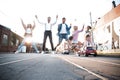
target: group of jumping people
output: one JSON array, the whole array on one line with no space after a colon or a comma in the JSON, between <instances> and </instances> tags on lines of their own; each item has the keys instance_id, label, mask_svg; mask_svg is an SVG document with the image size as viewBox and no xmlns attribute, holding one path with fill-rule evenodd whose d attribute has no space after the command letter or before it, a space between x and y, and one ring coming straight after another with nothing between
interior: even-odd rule
<instances>
[{"instance_id":1,"label":"group of jumping people","mask_svg":"<svg viewBox=\"0 0 120 80\"><path fill-rule=\"evenodd\" d=\"M83 45L83 42L82 44L79 40L78 42L78 37L80 32L83 32L84 28L84 24L81 30L78 30L78 26L73 26L74 32L73 30L72 36L68 37L70 34L70 30L72 26L71 23L69 27L67 23L66 25L66 19L64 16L62 19L62 23L58 25L58 32L57 34L59 38L59 41L57 45L56 46L55 48L53 44L52 33L52 26L53 26L57 23L58 17L58 15L56 15L56 19L54 23L51 23L51 17L48 17L47 19L47 23L40 22L40 20L39 20L37 15L35 15L36 20L41 24L45 26L44 36L42 49L42 53L44 53L46 50L46 40L48 36L50 41L52 51L54 54L54 52L58 46L62 43L63 39L65 39L68 43L70 47L71 44L71 46L75 45L74 49L76 49L76 52L78 47L75 46L79 45ZM21 49L25 44L26 40L30 37L32 37L33 31L36 25L35 25L35 21L33 21L34 24L32 25L33 24L28 24L26 25L21 18L21 22L23 26L25 31L24 38L22 42L18 47L17 51L14 53L18 53L22 50ZM84 44L84 46L92 45L91 34L91 27L89 26L87 26L87 29L85 33L86 33L85 37L86 37ZM39 51L36 45L33 41L33 39L31 42L32 46L35 50L38 54L39 52Z\"/></svg>"}]
</instances>

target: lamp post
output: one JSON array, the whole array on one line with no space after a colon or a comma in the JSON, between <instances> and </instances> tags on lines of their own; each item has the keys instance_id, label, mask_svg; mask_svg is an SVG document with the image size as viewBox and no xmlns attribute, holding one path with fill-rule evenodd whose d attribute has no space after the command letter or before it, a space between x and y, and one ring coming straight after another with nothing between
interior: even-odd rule
<instances>
[{"instance_id":1,"label":"lamp post","mask_svg":"<svg viewBox=\"0 0 120 80\"><path fill-rule=\"evenodd\" d=\"M92 17L91 12L90 12L89 16L90 14L90 22L92 29L93 29ZM93 32L93 30L91 31L92 39L92 40L94 44Z\"/></svg>"}]
</instances>

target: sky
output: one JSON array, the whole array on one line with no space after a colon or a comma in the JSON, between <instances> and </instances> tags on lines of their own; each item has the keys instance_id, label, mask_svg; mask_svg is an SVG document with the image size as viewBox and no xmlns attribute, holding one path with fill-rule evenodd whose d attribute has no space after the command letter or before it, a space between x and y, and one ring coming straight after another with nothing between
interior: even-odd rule
<instances>
[{"instance_id":1,"label":"sky","mask_svg":"<svg viewBox=\"0 0 120 80\"><path fill-rule=\"evenodd\" d=\"M34 16L37 15L38 15L39 19L41 22L45 22L47 21L47 17L50 16L52 17L52 21L50 22L54 22L55 20L56 15L60 16L59 17L56 25L52 27L53 35L53 39L54 45L56 45L58 41L57 30L57 25L61 23L62 21L62 17L66 17L66 22L69 26L71 23L74 27L74 25L78 25L79 27L79 29L81 29L83 24L88 25L90 25L90 18L89 14L91 11L92 16L92 20L93 22L97 20L100 17L105 16L103 15L112 9L112 1L114 0L0 0L0 24L4 25L9 28L14 32L22 36L24 35L24 30L21 24L20 18L22 18L25 23L25 24L32 23L32 25L34 20L36 24L36 27L34 31L33 30L34 41L37 42L41 43L43 42L43 38L44 30L45 30L44 25L40 25L37 21ZM120 0L115 0L117 5L118 4L120 3ZM83 36L84 33L80 33L79 37ZM83 41L83 38L79 38L79 40ZM71 29L71 33L73 30L74 29ZM49 44L48 40L47 43L48 44Z\"/></svg>"}]
</instances>

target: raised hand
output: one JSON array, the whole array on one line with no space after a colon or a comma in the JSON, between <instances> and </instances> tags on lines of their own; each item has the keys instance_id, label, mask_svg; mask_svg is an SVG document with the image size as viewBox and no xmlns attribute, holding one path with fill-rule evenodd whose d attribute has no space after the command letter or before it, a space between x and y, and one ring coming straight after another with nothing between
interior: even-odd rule
<instances>
[{"instance_id":1,"label":"raised hand","mask_svg":"<svg viewBox=\"0 0 120 80\"><path fill-rule=\"evenodd\" d=\"M24 23L22 18L20 18L21 20L21 22L25 30L26 30L27 27L26 27L25 23Z\"/></svg>"},{"instance_id":2,"label":"raised hand","mask_svg":"<svg viewBox=\"0 0 120 80\"><path fill-rule=\"evenodd\" d=\"M33 21L34 26L35 25L35 21Z\"/></svg>"},{"instance_id":3,"label":"raised hand","mask_svg":"<svg viewBox=\"0 0 120 80\"><path fill-rule=\"evenodd\" d=\"M36 25L35 26L35 21L33 21L33 25L32 30L34 29Z\"/></svg>"},{"instance_id":4,"label":"raised hand","mask_svg":"<svg viewBox=\"0 0 120 80\"><path fill-rule=\"evenodd\" d=\"M36 20L38 18L36 14L35 16Z\"/></svg>"},{"instance_id":5,"label":"raised hand","mask_svg":"<svg viewBox=\"0 0 120 80\"><path fill-rule=\"evenodd\" d=\"M83 24L83 29L85 25L86 24Z\"/></svg>"}]
</instances>

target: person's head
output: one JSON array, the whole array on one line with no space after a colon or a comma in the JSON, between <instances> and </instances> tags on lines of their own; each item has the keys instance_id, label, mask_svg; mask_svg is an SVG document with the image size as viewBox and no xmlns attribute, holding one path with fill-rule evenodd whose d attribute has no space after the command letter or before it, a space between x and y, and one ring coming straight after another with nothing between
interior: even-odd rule
<instances>
[{"instance_id":1,"label":"person's head","mask_svg":"<svg viewBox=\"0 0 120 80\"><path fill-rule=\"evenodd\" d=\"M91 26L87 26L87 30L90 30L91 28Z\"/></svg>"},{"instance_id":2,"label":"person's head","mask_svg":"<svg viewBox=\"0 0 120 80\"><path fill-rule=\"evenodd\" d=\"M66 20L66 18L64 16L62 19L62 23L64 24Z\"/></svg>"},{"instance_id":3,"label":"person's head","mask_svg":"<svg viewBox=\"0 0 120 80\"><path fill-rule=\"evenodd\" d=\"M73 36L70 36L69 39L71 42L73 40Z\"/></svg>"},{"instance_id":4,"label":"person's head","mask_svg":"<svg viewBox=\"0 0 120 80\"><path fill-rule=\"evenodd\" d=\"M78 26L74 26L74 29L75 31L78 30Z\"/></svg>"},{"instance_id":5,"label":"person's head","mask_svg":"<svg viewBox=\"0 0 120 80\"><path fill-rule=\"evenodd\" d=\"M32 28L32 25L31 24L27 24L27 28Z\"/></svg>"},{"instance_id":6,"label":"person's head","mask_svg":"<svg viewBox=\"0 0 120 80\"><path fill-rule=\"evenodd\" d=\"M91 39L90 35L86 35L86 40L88 41L92 40Z\"/></svg>"},{"instance_id":7,"label":"person's head","mask_svg":"<svg viewBox=\"0 0 120 80\"><path fill-rule=\"evenodd\" d=\"M51 17L49 17L47 18L48 22L49 24L51 20Z\"/></svg>"}]
</instances>

